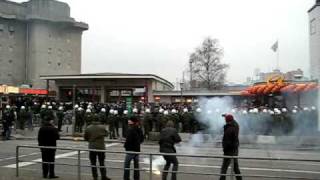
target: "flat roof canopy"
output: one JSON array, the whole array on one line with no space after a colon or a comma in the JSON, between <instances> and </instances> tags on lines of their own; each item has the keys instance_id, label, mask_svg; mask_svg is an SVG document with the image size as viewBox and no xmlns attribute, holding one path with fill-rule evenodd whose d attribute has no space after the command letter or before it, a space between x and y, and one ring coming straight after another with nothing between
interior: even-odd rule
<instances>
[{"instance_id":1,"label":"flat roof canopy","mask_svg":"<svg viewBox=\"0 0 320 180\"><path fill-rule=\"evenodd\" d=\"M154 79L152 80L158 81L164 84L173 89L174 87L174 85L165 79L160 77L156 75L150 74L135 74L115 73L96 73L94 74L87 74L67 75L42 75L41 74L40 79L45 80L68 80L87 79L132 79Z\"/></svg>"}]
</instances>

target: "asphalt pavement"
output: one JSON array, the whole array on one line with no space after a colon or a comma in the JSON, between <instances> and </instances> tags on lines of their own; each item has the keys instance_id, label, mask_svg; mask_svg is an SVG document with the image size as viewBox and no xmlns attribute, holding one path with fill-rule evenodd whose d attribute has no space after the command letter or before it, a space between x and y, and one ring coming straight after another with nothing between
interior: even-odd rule
<instances>
[{"instance_id":1,"label":"asphalt pavement","mask_svg":"<svg viewBox=\"0 0 320 180\"><path fill-rule=\"evenodd\" d=\"M19 140L0 141L0 179L41 179L41 155L39 149L20 149L19 160L24 162L19 162L19 177L16 177L16 165L15 150L17 145L27 145L36 146L37 142L33 139L17 139ZM256 175L277 176L281 177L273 179L286 179L285 176L294 177L298 179L308 178L314 180L319 179L320 171L320 161L316 162L301 161L255 160L239 159L242 174L247 175ZM304 160L309 159L320 159L320 151L318 147L299 148L286 146L285 147L264 145L245 145L241 146L239 156L243 157L258 158L277 158L275 159L291 158ZM222 163L221 159L178 157L179 161L179 170L188 173L205 173L209 174L214 173L218 174ZM56 172L60 179L77 179L78 169L76 165L78 161L78 156L77 151L72 151L58 150L56 154L56 163L60 164L56 166ZM209 142L203 143L195 147L190 145L188 142L182 142L177 148L178 154L207 155L217 156L222 155L220 144ZM106 163L108 175L115 180L120 180L123 176L123 172L124 154L106 153ZM58 141L58 147L82 149L87 149L87 142L70 140L62 140ZM150 165L148 156L141 155L140 158L141 179L149 179L149 169ZM203 175L179 174L178 179L190 180L199 179L219 179L219 177L214 175ZM153 142L145 142L142 146L142 151L148 153L158 153L158 145ZM122 142L107 142L107 150L119 152L124 151ZM162 170L164 161L162 157L153 157L153 169ZM92 179L90 167L81 167L81 179ZM81 150L81 165L85 166L89 166L88 153ZM153 180L161 180L160 176L156 170L153 174ZM260 177L255 177L251 178L247 177L243 179L265 179Z\"/></svg>"}]
</instances>

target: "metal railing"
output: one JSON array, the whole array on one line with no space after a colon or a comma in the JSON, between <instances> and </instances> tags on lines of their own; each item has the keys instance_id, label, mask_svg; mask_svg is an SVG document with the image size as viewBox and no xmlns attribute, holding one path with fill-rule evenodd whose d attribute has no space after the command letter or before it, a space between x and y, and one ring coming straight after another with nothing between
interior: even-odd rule
<instances>
[{"instance_id":1,"label":"metal railing","mask_svg":"<svg viewBox=\"0 0 320 180\"><path fill-rule=\"evenodd\" d=\"M149 173L149 180L153 180L153 172L155 171L153 168L153 157L160 156L173 156L191 158L219 159L230 158L231 160L230 166L231 168L230 174L210 173L197 172L175 171L170 171L156 170L162 173L164 172L191 175L198 175L209 176L207 175L216 176L223 176L230 177L231 180L238 176L245 177L255 178L278 179L285 179L314 180L318 179L313 177L311 178L306 177L286 176L278 176L274 175L272 176L268 175L238 174L234 174L233 167L234 159L250 160L263 161L274 161L297 162L309 162L320 163L320 160L308 159L279 158L257 157L251 157L229 156L222 156L218 155L214 156L204 155L177 154L155 153L140 152L118 151L114 151L91 149L70 148L60 147L34 146L23 145L18 145L16 148L16 176L19 177L19 163L22 162L43 163L59 165L70 166L77 166L77 179L81 180L81 167L91 167L111 169L130 170L135 170L144 171ZM150 161L149 162L149 169L141 169L118 167L105 166L81 165L81 152L100 152L112 154L134 154L148 156ZM52 162L46 162L24 161L20 161L19 156L19 152L21 148L28 149L49 149L71 151L77 151L77 164L60 163Z\"/></svg>"}]
</instances>

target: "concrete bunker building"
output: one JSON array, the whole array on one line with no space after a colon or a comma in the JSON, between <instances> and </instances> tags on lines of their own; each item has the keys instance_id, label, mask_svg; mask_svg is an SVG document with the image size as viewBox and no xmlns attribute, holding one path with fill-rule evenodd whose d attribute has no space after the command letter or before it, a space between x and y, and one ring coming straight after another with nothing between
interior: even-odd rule
<instances>
[{"instance_id":1,"label":"concrete bunker building","mask_svg":"<svg viewBox=\"0 0 320 180\"><path fill-rule=\"evenodd\" d=\"M80 74L81 70L81 46L82 32L88 29L88 24L75 21L70 15L70 7L65 3L53 0L32 0L22 3L17 3L5 0L0 0L0 84L19 86L23 84L29 84L33 88L46 88L46 82L40 79L40 75L63 74Z\"/></svg>"}]
</instances>

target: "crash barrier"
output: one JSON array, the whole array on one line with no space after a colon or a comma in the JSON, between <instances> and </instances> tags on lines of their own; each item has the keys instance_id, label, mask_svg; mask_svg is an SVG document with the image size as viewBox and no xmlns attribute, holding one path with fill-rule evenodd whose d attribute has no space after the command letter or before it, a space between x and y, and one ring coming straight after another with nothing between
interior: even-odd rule
<instances>
[{"instance_id":1,"label":"crash barrier","mask_svg":"<svg viewBox=\"0 0 320 180\"><path fill-rule=\"evenodd\" d=\"M33 146L25 145L18 145L16 148L16 176L19 177L19 163L23 162L36 163L43 163L59 165L64 166L70 166L77 167L77 179L81 180L81 167L93 167L110 169L127 170L136 170L143 171L148 173L149 180L152 180L154 175L157 172L158 175L164 172L174 172L178 174L192 175L207 176L220 176L222 175L228 177L232 180L236 179L236 176L240 176L244 178L269 179L289 179L310 180L314 180L319 179L314 177L301 177L293 176L273 175L269 175L247 174L241 173L241 175L234 174L233 167L235 166L231 165L230 166L227 174L213 173L194 172L180 171L163 171L159 169L153 169L154 157L164 156L176 156L181 158L212 159L216 159L231 158L231 163L233 165L234 159L254 161L265 161L280 162L278 161L286 162L290 162L319 163L315 165L319 166L320 164L320 160L308 159L302 159L280 158L265 158L251 157L229 156L217 156L201 155L179 154L154 153L140 152L110 151L106 150L86 149L73 148L57 147ZM85 165L81 163L81 153L90 151L95 152L102 152L110 154L135 154L142 155L148 157L149 161L149 168L145 169L139 168L139 169L119 167L107 166L99 166ZM49 149L71 151L76 151L77 159L76 157L77 163L72 164L68 163L47 162L33 161L22 161L19 159L20 149ZM274 169L280 172L285 170ZM288 172L293 172L293 169L289 169ZM316 174L317 177L319 174ZM241 170L241 163L240 168Z\"/></svg>"}]
</instances>

